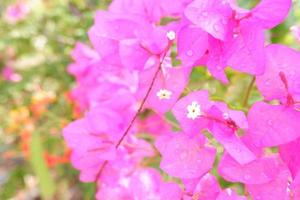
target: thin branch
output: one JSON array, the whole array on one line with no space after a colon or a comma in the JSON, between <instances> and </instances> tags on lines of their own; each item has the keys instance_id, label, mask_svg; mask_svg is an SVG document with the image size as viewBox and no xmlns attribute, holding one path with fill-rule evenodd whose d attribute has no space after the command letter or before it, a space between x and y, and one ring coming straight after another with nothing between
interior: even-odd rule
<instances>
[{"instance_id":1,"label":"thin branch","mask_svg":"<svg viewBox=\"0 0 300 200\"><path fill-rule=\"evenodd\" d=\"M251 81L247 89L243 100L242 107L246 107L248 103L249 98L251 93L251 91L254 85L255 81L255 76L253 76Z\"/></svg>"},{"instance_id":2,"label":"thin branch","mask_svg":"<svg viewBox=\"0 0 300 200\"><path fill-rule=\"evenodd\" d=\"M161 61L158 68L155 73L150 85L150 86L147 91L147 92L140 105L138 110L133 118L130 123L126 130L119 141L118 142L116 146L116 148L118 148L126 136L129 132L135 121L142 110L146 101L147 100L154 85L156 79L161 69L161 66L162 62L163 61ZM162 60L165 58L163 56L163 58Z\"/></svg>"},{"instance_id":3,"label":"thin branch","mask_svg":"<svg viewBox=\"0 0 300 200\"><path fill-rule=\"evenodd\" d=\"M165 52L161 58L160 58L161 60L157 69L152 80L144 98L143 99L136 113L130 122L127 128L120 139L119 140L116 145L115 148L118 149L122 142L128 134L138 116L141 112L147 100L154 85L156 79L161 69L162 64L165 58L167 50ZM98 173L97 174L95 179L96 183L96 189L97 191L98 181L100 178L104 169L108 163L107 159L102 165Z\"/></svg>"}]
</instances>

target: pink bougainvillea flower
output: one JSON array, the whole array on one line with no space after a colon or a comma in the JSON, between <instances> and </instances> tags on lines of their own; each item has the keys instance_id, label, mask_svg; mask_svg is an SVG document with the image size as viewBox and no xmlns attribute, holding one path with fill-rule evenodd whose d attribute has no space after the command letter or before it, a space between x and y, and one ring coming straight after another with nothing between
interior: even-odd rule
<instances>
[{"instance_id":1,"label":"pink bougainvillea flower","mask_svg":"<svg viewBox=\"0 0 300 200\"><path fill-rule=\"evenodd\" d=\"M281 23L285 18L287 16L292 4L292 0L261 0L259 4L251 10L250 19L257 23L262 27L266 29L270 29Z\"/></svg>"},{"instance_id":2,"label":"pink bougainvillea flower","mask_svg":"<svg viewBox=\"0 0 300 200\"><path fill-rule=\"evenodd\" d=\"M206 91L199 91L191 93L187 96L179 100L176 104L173 109L173 113L180 125L182 129L186 132L190 134L198 134L201 130L208 129L212 134L237 161L243 164L253 161L256 157L239 138L235 132L240 128L247 128L247 121L245 116L242 112L238 111L230 111L225 104L218 102L213 102L208 99L208 95Z\"/></svg>"},{"instance_id":3,"label":"pink bougainvillea flower","mask_svg":"<svg viewBox=\"0 0 300 200\"><path fill-rule=\"evenodd\" d=\"M123 40L120 42L120 46L119 53L121 58L121 62L123 66L127 67L129 69L143 69L147 61L151 55L149 52L144 49L143 48L140 44L140 42L136 39L126 39L128 40Z\"/></svg>"},{"instance_id":4,"label":"pink bougainvillea flower","mask_svg":"<svg viewBox=\"0 0 300 200\"><path fill-rule=\"evenodd\" d=\"M300 112L293 109L289 107L282 105L270 105L266 103L262 102L256 102L250 109L248 114L249 128L249 134L257 146L266 147L274 146L284 144L292 141L300 137L300 126L299 122L300 118Z\"/></svg>"},{"instance_id":5,"label":"pink bougainvillea flower","mask_svg":"<svg viewBox=\"0 0 300 200\"><path fill-rule=\"evenodd\" d=\"M178 42L177 40L178 48L178 57L182 62L185 66L194 66L195 63L204 55L208 48L208 34L199 28L190 25L190 26L183 27L179 32L178 35Z\"/></svg>"},{"instance_id":6,"label":"pink bougainvillea flower","mask_svg":"<svg viewBox=\"0 0 300 200\"><path fill-rule=\"evenodd\" d=\"M155 0L150 1L142 0L115 0L110 4L109 9L109 11L116 13L127 14L133 14L140 18L144 18L146 20L150 22L158 22L162 16L163 14L159 6L159 1Z\"/></svg>"},{"instance_id":7,"label":"pink bougainvillea flower","mask_svg":"<svg viewBox=\"0 0 300 200\"><path fill-rule=\"evenodd\" d=\"M119 48L119 44L121 40L130 39L136 39L135 32L139 29L145 28L144 21L132 15L125 15L115 14L103 11L98 11L95 17L95 21L88 34L91 42L93 46L100 55L101 59L107 63L115 64L119 64L121 60L120 61Z\"/></svg>"},{"instance_id":8,"label":"pink bougainvillea flower","mask_svg":"<svg viewBox=\"0 0 300 200\"><path fill-rule=\"evenodd\" d=\"M22 76L20 74L16 73L12 67L8 66L4 67L2 71L2 75L4 79L4 80L12 82L20 82L22 80Z\"/></svg>"},{"instance_id":9,"label":"pink bougainvillea flower","mask_svg":"<svg viewBox=\"0 0 300 200\"><path fill-rule=\"evenodd\" d=\"M186 96L180 99L175 105L172 110L173 113L177 120L180 124L181 128L187 133L195 134L199 134L201 130L202 130L207 127L209 121L208 119L203 117L203 113L207 112L210 108L212 104L213 103L209 100L209 96L207 91L202 90L202 91L193 92Z\"/></svg>"},{"instance_id":10,"label":"pink bougainvillea flower","mask_svg":"<svg viewBox=\"0 0 300 200\"><path fill-rule=\"evenodd\" d=\"M199 63L206 65L213 76L225 83L229 83L223 69L228 66L236 70L254 75L261 75L264 71L265 66L264 43L264 29L271 28L280 23L287 14L289 10L291 2L290 0L278 0L276 1L262 0L256 7L249 11L240 8L232 1L220 1L218 0L208 1L195 0L187 6L185 10L185 15L196 27L190 30L186 29L184 35L195 35L191 38L205 38L203 33L196 32L197 27L210 34L208 41L212 40L205 52L206 42L200 47L201 51L195 53L192 45L190 50L180 54L189 52L192 58L189 62L194 63L196 59L204 61ZM201 39L189 39L182 34L181 41L194 41L194 47L200 46L196 43ZM207 54L202 58L198 56L203 52ZM277 11L276 15L272 9ZM212 37L217 41L209 38Z\"/></svg>"},{"instance_id":11,"label":"pink bougainvillea flower","mask_svg":"<svg viewBox=\"0 0 300 200\"><path fill-rule=\"evenodd\" d=\"M229 114L228 109L223 111L217 108L218 105L218 104L212 106L210 110L207 112L207 116L211 121L208 129L217 141L218 141L223 145L226 150L235 160L241 164L245 164L250 162L256 159L256 157L250 150L242 141L238 136L236 132L239 128L237 123L231 118L231 115L238 119L241 118L240 122L246 121L246 119L242 112L238 111L231 111ZM225 105L219 103L219 106L220 107ZM241 123L242 125L245 123Z\"/></svg>"},{"instance_id":12,"label":"pink bougainvillea flower","mask_svg":"<svg viewBox=\"0 0 300 200\"><path fill-rule=\"evenodd\" d=\"M298 25L299 26L294 25L296 26L292 26L290 29L294 37L300 42L300 26Z\"/></svg>"},{"instance_id":13,"label":"pink bougainvillea flower","mask_svg":"<svg viewBox=\"0 0 300 200\"><path fill-rule=\"evenodd\" d=\"M300 112L297 106L300 102L299 77L300 72L298 68L299 52L280 45L265 46L264 32L282 22L290 8L291 0L262 0L252 10L240 9L234 0L114 0L107 11L98 11L93 25L88 34L93 48L78 42L72 54L74 61L67 70L76 78L76 85L71 94L85 114L83 118L75 121L64 129L63 134L68 146L72 149L71 161L74 167L80 171L80 179L85 182L97 182L96 200L141 200L148 199L203 200L246 200L247 198L267 200L300 198L300 179L297 155L300 135ZM207 90L185 93L191 71L195 66L206 66L211 75L224 83L229 83L225 71L226 67L256 76L258 88L267 101L277 100L272 105L265 102L257 102L249 109L247 118L243 111L231 110L227 104L210 100ZM224 149L224 154L216 165L220 176L215 177L209 174L215 163L216 149L209 145L203 131L209 132ZM180 178L183 185L173 182L164 182L158 170L146 168L154 163L159 152L161 156L160 168L170 177ZM247 196L240 196L231 188L221 189L217 179L222 178L233 183L240 183L244 185ZM179 127L165 118L166 113L174 115L182 132L173 132L172 127ZM279 153L270 153L268 147L279 147ZM145 140L141 139L145 134L150 137ZM158 152L153 150L153 142ZM136 137L134 133L143 133Z\"/></svg>"},{"instance_id":14,"label":"pink bougainvillea flower","mask_svg":"<svg viewBox=\"0 0 300 200\"><path fill-rule=\"evenodd\" d=\"M273 100L279 100L283 103L287 103L293 101L300 101L300 63L299 65L300 54L299 52L288 47L283 45L275 44L271 44L266 49L266 70L264 74L260 76L257 76L256 82L259 90L264 96L266 100L270 101Z\"/></svg>"},{"instance_id":15,"label":"pink bougainvillea flower","mask_svg":"<svg viewBox=\"0 0 300 200\"><path fill-rule=\"evenodd\" d=\"M137 124L138 132L145 133L149 133L149 134L157 136L162 135L171 131L171 125L167 123L167 122L163 116L154 113L142 120L141 119L137 120Z\"/></svg>"},{"instance_id":16,"label":"pink bougainvillea flower","mask_svg":"<svg viewBox=\"0 0 300 200\"><path fill-rule=\"evenodd\" d=\"M146 103L146 107L152 108L155 111L161 114L163 114L170 110L179 98L187 83L191 69L183 67L164 67L159 73L156 78L153 86L147 99ZM138 92L138 96L143 98L158 68L155 67L140 73L140 79Z\"/></svg>"},{"instance_id":17,"label":"pink bougainvillea flower","mask_svg":"<svg viewBox=\"0 0 300 200\"><path fill-rule=\"evenodd\" d=\"M89 111L83 119L80 119L72 123L65 128L63 132L64 137L68 145L72 150L72 155L71 160L74 167L82 171L87 171L91 168L97 170L105 160L114 160L116 152L115 145L118 140L123 132L126 125L126 119L120 117L114 110L106 108L101 107L97 107L90 111ZM90 179L86 180L81 179L84 181L91 181Z\"/></svg>"},{"instance_id":18,"label":"pink bougainvillea flower","mask_svg":"<svg viewBox=\"0 0 300 200\"><path fill-rule=\"evenodd\" d=\"M193 188L191 192L188 192L185 198L186 199L197 199L215 200L221 191L221 188L218 183L215 177L208 173L209 174L204 175L200 180L196 179L196 184ZM189 181L187 180L184 182L185 184L186 187L186 181Z\"/></svg>"},{"instance_id":19,"label":"pink bougainvillea flower","mask_svg":"<svg viewBox=\"0 0 300 200\"><path fill-rule=\"evenodd\" d=\"M281 170L278 173L277 177L273 180L269 182L262 184L250 184L246 185L246 188L250 195L253 199L271 200L286 199L290 199L290 194L291 196L290 189L290 182L289 184L290 177L290 173L288 169L283 166L282 166Z\"/></svg>"},{"instance_id":20,"label":"pink bougainvillea flower","mask_svg":"<svg viewBox=\"0 0 300 200\"><path fill-rule=\"evenodd\" d=\"M289 168L291 172L293 177L296 177L297 174L299 174L300 164L300 159L299 155L300 149L300 138L298 139L293 141L289 143L279 146L279 150L280 156Z\"/></svg>"},{"instance_id":21,"label":"pink bougainvillea flower","mask_svg":"<svg viewBox=\"0 0 300 200\"><path fill-rule=\"evenodd\" d=\"M108 183L110 184L114 184L109 187L105 184L101 184L101 187L97 194L97 199L102 200L120 199L131 200L135 199L140 200L145 199L168 199L181 200L182 192L180 188L177 184L169 182L163 182L161 177L158 171L148 168L144 168L146 169L141 169L137 170L130 175L125 175L127 176L122 175L118 178L116 182Z\"/></svg>"},{"instance_id":22,"label":"pink bougainvillea flower","mask_svg":"<svg viewBox=\"0 0 300 200\"><path fill-rule=\"evenodd\" d=\"M224 44L225 58L227 61L227 65L231 66L232 68L242 72L248 73L254 75L259 75L263 73L265 68L264 42L264 37L263 30L258 26L254 23L250 23L249 21L241 21L239 24L238 30L236 33L235 37Z\"/></svg>"},{"instance_id":23,"label":"pink bougainvillea flower","mask_svg":"<svg viewBox=\"0 0 300 200\"><path fill-rule=\"evenodd\" d=\"M229 82L225 73L224 70L227 65L224 55L225 52L224 49L223 45L221 41L211 37L208 38L208 39L210 46L208 50L209 54L207 56L206 64L209 71L212 75L212 76L226 84L227 83Z\"/></svg>"},{"instance_id":24,"label":"pink bougainvillea flower","mask_svg":"<svg viewBox=\"0 0 300 200\"><path fill-rule=\"evenodd\" d=\"M80 107L84 110L88 108L94 107L100 104L103 106L106 105L112 105L116 107L120 106L124 108L124 107L129 106L126 108L134 110L133 108L135 105L136 101L133 94L136 92L138 84L138 76L137 72L133 72L129 70L122 68L119 66L110 65L102 62L98 62L94 63L91 61L85 65L87 65L84 75L79 77L77 86L72 90L72 95L79 103Z\"/></svg>"},{"instance_id":25,"label":"pink bougainvillea flower","mask_svg":"<svg viewBox=\"0 0 300 200\"><path fill-rule=\"evenodd\" d=\"M222 157L218 167L218 171L220 175L228 181L233 182L239 182L247 184L261 184L266 183L276 178L277 175L280 170L278 167L279 157L277 156L271 156L259 158L247 164L242 165L237 162L226 152Z\"/></svg>"},{"instance_id":26,"label":"pink bougainvillea flower","mask_svg":"<svg viewBox=\"0 0 300 200\"><path fill-rule=\"evenodd\" d=\"M167 141L163 136L164 142L164 146L160 145L160 141L156 146L162 155L162 159L159 167L172 176L186 179L191 178L197 178L202 176L206 173L211 169L215 159L216 150L210 147L207 147L200 143L196 137L191 137L184 133L174 133Z\"/></svg>"},{"instance_id":27,"label":"pink bougainvillea flower","mask_svg":"<svg viewBox=\"0 0 300 200\"><path fill-rule=\"evenodd\" d=\"M130 193L125 187L121 186L116 186L112 187L105 185L104 185L100 187L102 188L97 190L96 199L99 200L121 200L119 199L126 200L131 200L133 199Z\"/></svg>"},{"instance_id":28,"label":"pink bougainvillea flower","mask_svg":"<svg viewBox=\"0 0 300 200\"><path fill-rule=\"evenodd\" d=\"M181 16L184 9L187 4L193 0L137 0L114 0L111 4L109 8L110 11L112 12L128 14L128 13L137 15L139 17L143 18L152 23L156 23L160 21L162 17L172 17L177 18Z\"/></svg>"},{"instance_id":29,"label":"pink bougainvillea flower","mask_svg":"<svg viewBox=\"0 0 300 200\"><path fill-rule=\"evenodd\" d=\"M73 59L75 62L69 65L68 68L68 72L73 75L78 79L80 79L84 76L85 76L91 65L95 64L96 63L100 60L100 56L97 54L98 53L86 45L80 42L77 42L76 45L71 54Z\"/></svg>"},{"instance_id":30,"label":"pink bougainvillea flower","mask_svg":"<svg viewBox=\"0 0 300 200\"><path fill-rule=\"evenodd\" d=\"M182 195L182 192L180 188L177 184L173 183L162 182L160 174L157 171L149 169L142 169L144 170L139 170L134 173L131 178L130 184L130 188L133 195L134 199L145 199L145 197L149 199L169 199L180 200Z\"/></svg>"},{"instance_id":31,"label":"pink bougainvillea flower","mask_svg":"<svg viewBox=\"0 0 300 200\"><path fill-rule=\"evenodd\" d=\"M18 1L18 2L7 7L6 11L5 12L5 19L6 19L8 23L10 23L14 24L26 18L26 17L29 13L29 6L23 1Z\"/></svg>"},{"instance_id":32,"label":"pink bougainvillea flower","mask_svg":"<svg viewBox=\"0 0 300 200\"><path fill-rule=\"evenodd\" d=\"M226 1L214 0L195 0L187 6L184 13L189 20L216 38L222 40L226 40L231 29L227 27L231 25L231 18L233 14L233 11L230 6Z\"/></svg>"}]
</instances>

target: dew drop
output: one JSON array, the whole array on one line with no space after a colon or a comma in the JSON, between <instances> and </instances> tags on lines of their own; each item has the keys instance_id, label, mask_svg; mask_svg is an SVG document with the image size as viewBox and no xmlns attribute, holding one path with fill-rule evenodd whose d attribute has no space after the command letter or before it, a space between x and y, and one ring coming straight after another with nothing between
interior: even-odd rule
<instances>
[{"instance_id":1,"label":"dew drop","mask_svg":"<svg viewBox=\"0 0 300 200\"><path fill-rule=\"evenodd\" d=\"M121 26L117 25L114 27L115 31L117 31L121 28L119 27Z\"/></svg>"},{"instance_id":2,"label":"dew drop","mask_svg":"<svg viewBox=\"0 0 300 200\"><path fill-rule=\"evenodd\" d=\"M268 120L267 123L269 126L273 126L273 121L272 120Z\"/></svg>"},{"instance_id":3,"label":"dew drop","mask_svg":"<svg viewBox=\"0 0 300 200\"><path fill-rule=\"evenodd\" d=\"M193 56L193 51L192 50L188 50L186 53L188 57L189 55L189 57Z\"/></svg>"},{"instance_id":4,"label":"dew drop","mask_svg":"<svg viewBox=\"0 0 300 200\"><path fill-rule=\"evenodd\" d=\"M213 27L213 28L216 32L220 31L220 26L218 24L214 24Z\"/></svg>"},{"instance_id":5,"label":"dew drop","mask_svg":"<svg viewBox=\"0 0 300 200\"><path fill-rule=\"evenodd\" d=\"M241 153L241 149L239 148L235 148L236 152Z\"/></svg>"},{"instance_id":6,"label":"dew drop","mask_svg":"<svg viewBox=\"0 0 300 200\"><path fill-rule=\"evenodd\" d=\"M223 117L225 120L229 119L229 114L227 113L223 113Z\"/></svg>"},{"instance_id":7,"label":"dew drop","mask_svg":"<svg viewBox=\"0 0 300 200\"><path fill-rule=\"evenodd\" d=\"M226 5L228 3L227 0L223 0L222 3L224 5Z\"/></svg>"},{"instance_id":8,"label":"dew drop","mask_svg":"<svg viewBox=\"0 0 300 200\"><path fill-rule=\"evenodd\" d=\"M227 24L227 21L224 19L222 19L221 22L224 26L225 25Z\"/></svg>"},{"instance_id":9,"label":"dew drop","mask_svg":"<svg viewBox=\"0 0 300 200\"><path fill-rule=\"evenodd\" d=\"M245 180L249 180L251 178L250 175L246 174L244 177Z\"/></svg>"},{"instance_id":10,"label":"dew drop","mask_svg":"<svg viewBox=\"0 0 300 200\"><path fill-rule=\"evenodd\" d=\"M180 159L183 160L187 158L188 154L186 151L182 151L179 156Z\"/></svg>"},{"instance_id":11,"label":"dew drop","mask_svg":"<svg viewBox=\"0 0 300 200\"><path fill-rule=\"evenodd\" d=\"M232 190L231 189L227 189L226 191L229 196L233 195L232 194Z\"/></svg>"},{"instance_id":12,"label":"dew drop","mask_svg":"<svg viewBox=\"0 0 300 200\"><path fill-rule=\"evenodd\" d=\"M188 12L194 12L192 13L198 12L198 8L194 7L190 7L188 10L190 11Z\"/></svg>"},{"instance_id":13,"label":"dew drop","mask_svg":"<svg viewBox=\"0 0 300 200\"><path fill-rule=\"evenodd\" d=\"M223 70L221 69L223 68L219 65L215 68L219 71Z\"/></svg>"},{"instance_id":14,"label":"dew drop","mask_svg":"<svg viewBox=\"0 0 300 200\"><path fill-rule=\"evenodd\" d=\"M291 71L290 74L291 77L295 76L296 72L295 71Z\"/></svg>"},{"instance_id":15,"label":"dew drop","mask_svg":"<svg viewBox=\"0 0 300 200\"><path fill-rule=\"evenodd\" d=\"M271 79L268 79L265 81L265 85L268 86L269 86L271 81L269 80Z\"/></svg>"}]
</instances>

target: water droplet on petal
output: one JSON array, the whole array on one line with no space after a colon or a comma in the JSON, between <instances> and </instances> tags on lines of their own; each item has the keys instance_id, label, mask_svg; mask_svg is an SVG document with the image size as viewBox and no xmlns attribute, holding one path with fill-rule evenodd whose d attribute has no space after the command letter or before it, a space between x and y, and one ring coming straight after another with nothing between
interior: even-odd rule
<instances>
[{"instance_id":1,"label":"water droplet on petal","mask_svg":"<svg viewBox=\"0 0 300 200\"><path fill-rule=\"evenodd\" d=\"M269 80L271 79L268 79L265 81L265 85L268 86L269 86L271 81Z\"/></svg>"},{"instance_id":2,"label":"water droplet on petal","mask_svg":"<svg viewBox=\"0 0 300 200\"><path fill-rule=\"evenodd\" d=\"M187 158L188 154L186 151L182 151L179 156L179 157L181 160L185 160Z\"/></svg>"},{"instance_id":3,"label":"water droplet on petal","mask_svg":"<svg viewBox=\"0 0 300 200\"><path fill-rule=\"evenodd\" d=\"M241 149L239 148L235 148L236 152L240 153L241 151Z\"/></svg>"},{"instance_id":4,"label":"water droplet on petal","mask_svg":"<svg viewBox=\"0 0 300 200\"><path fill-rule=\"evenodd\" d=\"M295 71L291 71L289 75L292 77L295 76L296 72Z\"/></svg>"},{"instance_id":5,"label":"water droplet on petal","mask_svg":"<svg viewBox=\"0 0 300 200\"><path fill-rule=\"evenodd\" d=\"M244 177L245 180L249 180L251 178L250 175L246 174Z\"/></svg>"},{"instance_id":6,"label":"water droplet on petal","mask_svg":"<svg viewBox=\"0 0 300 200\"><path fill-rule=\"evenodd\" d=\"M226 5L228 3L227 0L223 0L222 3L224 5Z\"/></svg>"},{"instance_id":7,"label":"water droplet on petal","mask_svg":"<svg viewBox=\"0 0 300 200\"><path fill-rule=\"evenodd\" d=\"M189 55L189 57L193 56L193 51L192 50L188 50L186 53L188 57Z\"/></svg>"},{"instance_id":8,"label":"water droplet on petal","mask_svg":"<svg viewBox=\"0 0 300 200\"><path fill-rule=\"evenodd\" d=\"M198 8L194 7L189 7L188 10L190 12L195 12L193 13L198 12Z\"/></svg>"},{"instance_id":9,"label":"water droplet on petal","mask_svg":"<svg viewBox=\"0 0 300 200\"><path fill-rule=\"evenodd\" d=\"M273 121L272 120L268 120L267 123L269 126L273 126Z\"/></svg>"},{"instance_id":10,"label":"water droplet on petal","mask_svg":"<svg viewBox=\"0 0 300 200\"><path fill-rule=\"evenodd\" d=\"M230 196L232 195L232 190L230 189L226 189L227 194Z\"/></svg>"},{"instance_id":11,"label":"water droplet on petal","mask_svg":"<svg viewBox=\"0 0 300 200\"><path fill-rule=\"evenodd\" d=\"M221 71L223 68L219 65L215 68L219 71Z\"/></svg>"},{"instance_id":12,"label":"water droplet on petal","mask_svg":"<svg viewBox=\"0 0 300 200\"><path fill-rule=\"evenodd\" d=\"M229 119L229 114L227 113L223 113L223 117L225 120Z\"/></svg>"},{"instance_id":13,"label":"water droplet on petal","mask_svg":"<svg viewBox=\"0 0 300 200\"><path fill-rule=\"evenodd\" d=\"M224 26L225 25L227 24L227 20L223 19L222 18L221 22Z\"/></svg>"},{"instance_id":14,"label":"water droplet on petal","mask_svg":"<svg viewBox=\"0 0 300 200\"><path fill-rule=\"evenodd\" d=\"M216 32L220 31L220 26L218 24L214 24L213 27L213 28Z\"/></svg>"}]
</instances>

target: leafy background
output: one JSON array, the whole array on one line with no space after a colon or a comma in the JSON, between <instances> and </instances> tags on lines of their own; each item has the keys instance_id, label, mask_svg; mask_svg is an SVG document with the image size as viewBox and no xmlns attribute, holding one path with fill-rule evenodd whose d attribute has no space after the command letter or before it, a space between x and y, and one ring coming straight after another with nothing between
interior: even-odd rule
<instances>
[{"instance_id":1,"label":"leafy background","mask_svg":"<svg viewBox=\"0 0 300 200\"><path fill-rule=\"evenodd\" d=\"M7 81L0 74L0 199L93 199L95 185L79 183L76 172L66 160L68 153L61 135L61 129L69 122L78 117L78 113L74 113L74 107L68 96L68 91L74 86L74 80L67 72L66 68L71 61L70 53L76 41L82 41L88 43L87 31L93 22L93 15L97 9L105 9L110 0L28 0L30 12L26 19L15 24L8 24L4 17L5 8L15 1L9 0L0 0L0 72L7 66L9 59L16 72L22 76L22 80L16 83ZM206 69L200 67L194 69L188 89L209 89L214 99L222 100L228 103L230 107L246 111L252 103L262 98L254 87L251 92L248 99L246 94L253 77L230 70L227 70L231 83L225 86L212 79ZM300 0L295 0L292 12L285 22L267 33L269 41L276 43L284 43L300 50L300 46L288 29L293 25L300 24ZM239 0L241 7L250 8L258 1L248 0ZM60 158L60 161L54 162L47 155Z\"/></svg>"}]
</instances>

